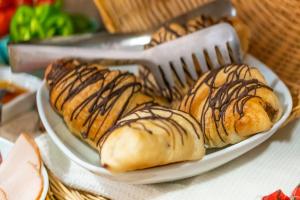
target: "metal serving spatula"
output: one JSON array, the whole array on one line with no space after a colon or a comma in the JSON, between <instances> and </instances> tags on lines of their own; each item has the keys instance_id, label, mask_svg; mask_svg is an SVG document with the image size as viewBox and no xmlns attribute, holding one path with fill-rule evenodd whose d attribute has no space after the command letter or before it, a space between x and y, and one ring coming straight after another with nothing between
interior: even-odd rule
<instances>
[{"instance_id":1,"label":"metal serving spatula","mask_svg":"<svg viewBox=\"0 0 300 200\"><path fill-rule=\"evenodd\" d=\"M174 73L183 84L187 81L184 72L183 63L185 63L188 71L195 80L197 79L197 74L194 66L193 57L197 58L202 72L209 70L209 66L212 68L217 68L221 65L220 60L222 60L222 64L228 64L233 62L237 63L241 63L241 51L238 37L233 27L226 23L221 23L176 39L146 50L137 51L129 50L110 50L80 47L52 46L41 46L26 44L20 44L16 47L10 50L10 59L12 67L17 66L20 71L28 71L39 68L46 65L54 60L68 57L81 58L87 60L99 60L118 61L123 64L141 64L147 66L151 71L162 88L174 86Z\"/></svg>"}]
</instances>

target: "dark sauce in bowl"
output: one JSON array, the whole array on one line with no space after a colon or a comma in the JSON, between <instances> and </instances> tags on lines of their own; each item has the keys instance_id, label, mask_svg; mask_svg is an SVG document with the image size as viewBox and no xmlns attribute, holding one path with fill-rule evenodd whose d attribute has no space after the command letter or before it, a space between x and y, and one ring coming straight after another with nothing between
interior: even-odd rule
<instances>
[{"instance_id":1,"label":"dark sauce in bowl","mask_svg":"<svg viewBox=\"0 0 300 200\"><path fill-rule=\"evenodd\" d=\"M5 104L13 100L14 99L18 96L27 92L28 92L28 90L22 87L8 81L2 80L0 80L0 104Z\"/></svg>"}]
</instances>

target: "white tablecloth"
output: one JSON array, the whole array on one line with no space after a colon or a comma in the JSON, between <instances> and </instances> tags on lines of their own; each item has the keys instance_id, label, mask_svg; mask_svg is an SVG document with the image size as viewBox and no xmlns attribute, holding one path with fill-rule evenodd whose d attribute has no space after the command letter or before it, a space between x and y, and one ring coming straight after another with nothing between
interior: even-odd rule
<instances>
[{"instance_id":1,"label":"white tablecloth","mask_svg":"<svg viewBox=\"0 0 300 200\"><path fill-rule=\"evenodd\" d=\"M105 196L114 199L126 200L143 199L166 200L180 200L184 199L195 200L203 199L208 200L227 200L239 199L248 200L258 199L280 188L287 194L291 194L293 188L300 183L300 119L290 124L276 133L267 141L239 158L234 160L229 163L207 173L191 178L170 183L156 184L143 186L123 184L107 180L96 176L75 164L62 154L51 141L47 135L41 136L37 139L44 161L48 168L62 180L66 184L76 188L85 190Z\"/></svg>"}]
</instances>

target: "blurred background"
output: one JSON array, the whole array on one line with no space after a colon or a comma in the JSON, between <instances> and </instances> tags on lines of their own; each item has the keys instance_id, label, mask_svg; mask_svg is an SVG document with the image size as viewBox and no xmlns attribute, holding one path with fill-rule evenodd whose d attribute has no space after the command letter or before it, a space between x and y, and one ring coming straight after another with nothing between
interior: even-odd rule
<instances>
[{"instance_id":1,"label":"blurred background","mask_svg":"<svg viewBox=\"0 0 300 200\"><path fill-rule=\"evenodd\" d=\"M12 42L16 43L20 42L36 40L43 40L58 36L69 36L88 33L133 33L139 33L156 29L160 25L173 18L182 14L187 13L198 7L213 1L226 1L224 0L109 0L0 0L0 65L8 65L7 43ZM237 12L237 18L243 22L249 29L250 34L249 47L249 53L261 60L279 74L282 79L288 84L295 98L296 104L300 104L300 94L299 89L300 81L299 77L300 61L300 19L299 15L300 7L300 0L253 0L249 1L243 0L231 0Z\"/></svg>"},{"instance_id":2,"label":"blurred background","mask_svg":"<svg viewBox=\"0 0 300 200\"><path fill-rule=\"evenodd\" d=\"M4 65L8 64L7 44L9 41L14 42L22 42L36 39L41 40L57 36L70 36L70 35L86 33L100 31L104 29L97 8L92 0L0 0L0 64Z\"/></svg>"}]
</instances>

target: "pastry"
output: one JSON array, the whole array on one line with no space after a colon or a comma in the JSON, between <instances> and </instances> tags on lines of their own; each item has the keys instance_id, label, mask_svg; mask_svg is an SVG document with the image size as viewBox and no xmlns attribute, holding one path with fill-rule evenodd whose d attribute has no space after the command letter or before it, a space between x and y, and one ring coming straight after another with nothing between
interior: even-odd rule
<instances>
[{"instance_id":1,"label":"pastry","mask_svg":"<svg viewBox=\"0 0 300 200\"><path fill-rule=\"evenodd\" d=\"M207 27L215 24L224 22L232 25L236 31L239 38L240 39L241 47L245 54L248 50L249 46L250 34L250 29L241 21L238 18L234 17L228 18L230 17L225 17L218 19L220 20L215 20L208 16L203 15L190 20L186 23L187 33L192 33L196 31Z\"/></svg>"},{"instance_id":2,"label":"pastry","mask_svg":"<svg viewBox=\"0 0 300 200\"><path fill-rule=\"evenodd\" d=\"M202 15L186 22L186 24L171 23L171 24L162 27L152 34L149 44L145 45L145 49L147 49L168 41L175 39L182 36L210 26L218 23L225 22L230 23L236 30L241 42L242 51L246 52L248 51L250 32L246 26L242 22L235 18L226 18L226 17L216 20L208 16ZM172 108L177 108L180 102L189 89L195 82L192 77L189 73L187 69L186 65L183 61L182 66L185 72L187 83L182 84L177 77L175 73L173 74L175 82L175 87L166 89L167 90L161 90L150 71L145 66L141 66L139 70L139 75L141 79L143 86L144 92L152 96L160 96L165 97L167 101L172 102ZM196 58L193 57L195 68L198 75L200 77L203 73L200 68L200 65Z\"/></svg>"},{"instance_id":3,"label":"pastry","mask_svg":"<svg viewBox=\"0 0 300 200\"><path fill-rule=\"evenodd\" d=\"M53 107L64 119L70 131L96 149L99 142L104 133L120 119L129 113L145 105L154 103L154 99L150 96L146 95L141 92L141 85L133 74L116 70L112 72L107 68L97 64L91 64L76 60L61 60L48 66L45 76L49 89L49 94L50 102Z\"/></svg>"},{"instance_id":4,"label":"pastry","mask_svg":"<svg viewBox=\"0 0 300 200\"><path fill-rule=\"evenodd\" d=\"M187 113L158 106L148 106L136 111L120 120L112 127L110 129L103 139L100 146L100 151L101 165L113 172L123 172L152 167L189 160L196 160L200 159L204 156L205 152L203 137L199 125L195 119Z\"/></svg>"},{"instance_id":5,"label":"pastry","mask_svg":"<svg viewBox=\"0 0 300 200\"><path fill-rule=\"evenodd\" d=\"M273 125L281 116L282 112L282 108L277 97L271 88L267 86L264 77L256 68L246 65L230 65L217 69L213 70L204 74L196 83L186 95L180 105L179 109L194 116L199 123L202 131L204 135L205 143L209 148L216 147L221 147L239 142L257 133L269 130Z\"/></svg>"},{"instance_id":6,"label":"pastry","mask_svg":"<svg viewBox=\"0 0 300 200\"><path fill-rule=\"evenodd\" d=\"M173 88L169 88L165 90L161 90L159 86L156 82L154 77L151 73L150 70L143 66L139 67L139 76L142 82L144 92L152 96L160 96L165 98L168 102L172 102L173 106L176 107L178 103L194 82L190 74L187 72L185 64L183 62L183 67L186 73L187 80L186 84L181 83L178 78L174 78L175 82L175 86ZM185 26L175 23L171 23L170 25L162 27L152 34L150 44L145 45L145 49L151 48L164 42L170 41L187 34L187 30ZM176 77L175 73L173 76Z\"/></svg>"},{"instance_id":7,"label":"pastry","mask_svg":"<svg viewBox=\"0 0 300 200\"><path fill-rule=\"evenodd\" d=\"M29 200L39 199L42 193L43 187L43 179L41 175L41 157L37 146L34 140L27 135L23 133L17 140L7 157L0 166L0 199L15 200Z\"/></svg>"}]
</instances>

